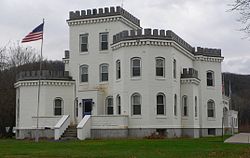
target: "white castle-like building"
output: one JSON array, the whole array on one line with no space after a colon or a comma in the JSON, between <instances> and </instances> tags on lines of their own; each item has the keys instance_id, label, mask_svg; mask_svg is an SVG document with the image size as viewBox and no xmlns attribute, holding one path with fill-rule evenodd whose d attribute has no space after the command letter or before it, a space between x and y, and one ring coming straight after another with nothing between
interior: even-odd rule
<instances>
[{"instance_id":1,"label":"white castle-like building","mask_svg":"<svg viewBox=\"0 0 250 158\"><path fill-rule=\"evenodd\" d=\"M120 7L103 8L70 12L67 22L69 27L69 51L65 51L65 56L63 60L65 64L65 72L55 72L43 70L41 76L41 84L39 114L37 118L38 78L38 72L34 71L28 72L21 72L17 77L17 81L15 85L17 93L16 120L16 138L21 139L34 136L38 121L39 136L60 139L70 129L75 128L75 136L82 140L89 138L113 138L142 137L154 135L162 135L170 138L175 137L188 136L196 138L211 135L221 135L222 129L230 127L237 131L237 112L229 109L229 99L222 95L221 63L223 59L220 49L200 48L194 48L171 30L144 29L139 25L141 21ZM221 126L224 115L224 127Z\"/></svg>"}]
</instances>

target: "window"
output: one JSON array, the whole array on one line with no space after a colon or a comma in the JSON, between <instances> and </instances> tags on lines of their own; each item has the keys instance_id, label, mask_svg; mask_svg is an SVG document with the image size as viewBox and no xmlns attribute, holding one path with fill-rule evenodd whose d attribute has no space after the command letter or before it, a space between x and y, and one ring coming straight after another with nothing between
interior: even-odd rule
<instances>
[{"instance_id":1,"label":"window","mask_svg":"<svg viewBox=\"0 0 250 158\"><path fill-rule=\"evenodd\" d=\"M131 61L131 70L132 68L131 72L131 76L133 77L137 77L141 76L141 59L139 58L132 58Z\"/></svg>"},{"instance_id":2,"label":"window","mask_svg":"<svg viewBox=\"0 0 250 158\"><path fill-rule=\"evenodd\" d=\"M105 112L109 115L113 115L113 97L107 97L106 102L107 111Z\"/></svg>"},{"instance_id":3,"label":"window","mask_svg":"<svg viewBox=\"0 0 250 158\"><path fill-rule=\"evenodd\" d=\"M157 57L156 60L156 76L159 77L165 77L165 59L161 57Z\"/></svg>"},{"instance_id":4,"label":"window","mask_svg":"<svg viewBox=\"0 0 250 158\"><path fill-rule=\"evenodd\" d=\"M83 65L81 66L80 67L80 82L88 82L88 65Z\"/></svg>"},{"instance_id":5,"label":"window","mask_svg":"<svg viewBox=\"0 0 250 158\"><path fill-rule=\"evenodd\" d=\"M80 52L87 52L88 50L88 34L81 34L80 37Z\"/></svg>"},{"instance_id":6,"label":"window","mask_svg":"<svg viewBox=\"0 0 250 158\"><path fill-rule=\"evenodd\" d=\"M159 93L158 95L157 93L157 115L165 115L165 95L163 93Z\"/></svg>"},{"instance_id":7,"label":"window","mask_svg":"<svg viewBox=\"0 0 250 158\"><path fill-rule=\"evenodd\" d=\"M174 115L177 116L177 95L175 93L174 98Z\"/></svg>"},{"instance_id":8,"label":"window","mask_svg":"<svg viewBox=\"0 0 250 158\"><path fill-rule=\"evenodd\" d=\"M207 116L210 117L215 117L215 104L213 100L209 100L207 103Z\"/></svg>"},{"instance_id":9,"label":"window","mask_svg":"<svg viewBox=\"0 0 250 158\"><path fill-rule=\"evenodd\" d=\"M100 67L100 82L103 82L108 81L108 64L101 64Z\"/></svg>"},{"instance_id":10,"label":"window","mask_svg":"<svg viewBox=\"0 0 250 158\"><path fill-rule=\"evenodd\" d=\"M140 94L136 93L135 93L131 96L132 106L132 115L141 115L141 98Z\"/></svg>"},{"instance_id":11,"label":"window","mask_svg":"<svg viewBox=\"0 0 250 158\"><path fill-rule=\"evenodd\" d=\"M187 96L183 96L182 100L183 110L182 115L184 116L188 116L188 101Z\"/></svg>"},{"instance_id":12,"label":"window","mask_svg":"<svg viewBox=\"0 0 250 158\"><path fill-rule=\"evenodd\" d=\"M207 86L214 86L214 72L212 71L208 71L207 74Z\"/></svg>"},{"instance_id":13,"label":"window","mask_svg":"<svg viewBox=\"0 0 250 158\"><path fill-rule=\"evenodd\" d=\"M100 50L108 50L108 33L106 32L104 33L100 33L100 37L99 35L100 39Z\"/></svg>"},{"instance_id":14,"label":"window","mask_svg":"<svg viewBox=\"0 0 250 158\"><path fill-rule=\"evenodd\" d=\"M60 98L56 98L54 101L54 115L62 115L62 99Z\"/></svg>"},{"instance_id":15,"label":"window","mask_svg":"<svg viewBox=\"0 0 250 158\"><path fill-rule=\"evenodd\" d=\"M117 105L117 114L120 115L121 113L121 99L120 95L117 95L116 101Z\"/></svg>"},{"instance_id":16,"label":"window","mask_svg":"<svg viewBox=\"0 0 250 158\"><path fill-rule=\"evenodd\" d=\"M208 128L208 135L216 135L216 131L215 128Z\"/></svg>"},{"instance_id":17,"label":"window","mask_svg":"<svg viewBox=\"0 0 250 158\"><path fill-rule=\"evenodd\" d=\"M74 101L75 105L74 103L75 107L75 117L78 117L78 98L75 98L75 103Z\"/></svg>"},{"instance_id":18,"label":"window","mask_svg":"<svg viewBox=\"0 0 250 158\"><path fill-rule=\"evenodd\" d=\"M197 96L195 96L195 117L197 117L197 109L198 111L197 106Z\"/></svg>"},{"instance_id":19,"label":"window","mask_svg":"<svg viewBox=\"0 0 250 158\"><path fill-rule=\"evenodd\" d=\"M116 63L116 79L120 79L121 77L121 65L120 60L117 60Z\"/></svg>"},{"instance_id":20,"label":"window","mask_svg":"<svg viewBox=\"0 0 250 158\"><path fill-rule=\"evenodd\" d=\"M176 78L176 60L174 58L173 63L173 76L175 80Z\"/></svg>"}]
</instances>

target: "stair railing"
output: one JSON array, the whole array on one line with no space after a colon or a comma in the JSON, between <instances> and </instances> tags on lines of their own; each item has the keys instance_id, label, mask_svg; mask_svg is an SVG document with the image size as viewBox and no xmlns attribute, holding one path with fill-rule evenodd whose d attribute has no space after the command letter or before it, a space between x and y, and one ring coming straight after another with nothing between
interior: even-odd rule
<instances>
[{"instance_id":1,"label":"stair railing","mask_svg":"<svg viewBox=\"0 0 250 158\"><path fill-rule=\"evenodd\" d=\"M55 140L59 140L62 135L67 128L70 124L70 116L68 115L63 115L59 121L57 123L54 128L54 138Z\"/></svg>"}]
</instances>

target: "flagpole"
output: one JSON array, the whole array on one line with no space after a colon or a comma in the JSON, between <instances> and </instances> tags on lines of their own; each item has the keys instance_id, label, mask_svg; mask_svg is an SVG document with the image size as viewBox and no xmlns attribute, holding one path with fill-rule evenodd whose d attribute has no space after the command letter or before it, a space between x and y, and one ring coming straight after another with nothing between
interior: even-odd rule
<instances>
[{"instance_id":1,"label":"flagpole","mask_svg":"<svg viewBox=\"0 0 250 158\"><path fill-rule=\"evenodd\" d=\"M41 48L40 52L39 67L39 73L38 78L39 76L38 85L38 96L37 111L37 117L36 128L36 132L35 141L38 142L39 140L39 131L38 133L39 129L38 131L39 125L39 112L40 100L40 96L41 82L41 78L42 66L43 54L42 56L43 46L43 33L42 35ZM43 20L43 29L44 27L44 18Z\"/></svg>"}]
</instances>

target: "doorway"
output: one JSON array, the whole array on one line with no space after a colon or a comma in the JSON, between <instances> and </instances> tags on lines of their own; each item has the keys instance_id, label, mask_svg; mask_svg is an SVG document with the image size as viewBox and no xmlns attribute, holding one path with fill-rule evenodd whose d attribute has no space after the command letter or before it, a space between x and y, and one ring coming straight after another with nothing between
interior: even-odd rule
<instances>
[{"instance_id":1,"label":"doorway","mask_svg":"<svg viewBox=\"0 0 250 158\"><path fill-rule=\"evenodd\" d=\"M83 118L85 115L91 115L92 109L92 99L82 99L82 103L83 107L82 110L83 110L82 112L83 116L82 114Z\"/></svg>"}]
</instances>

